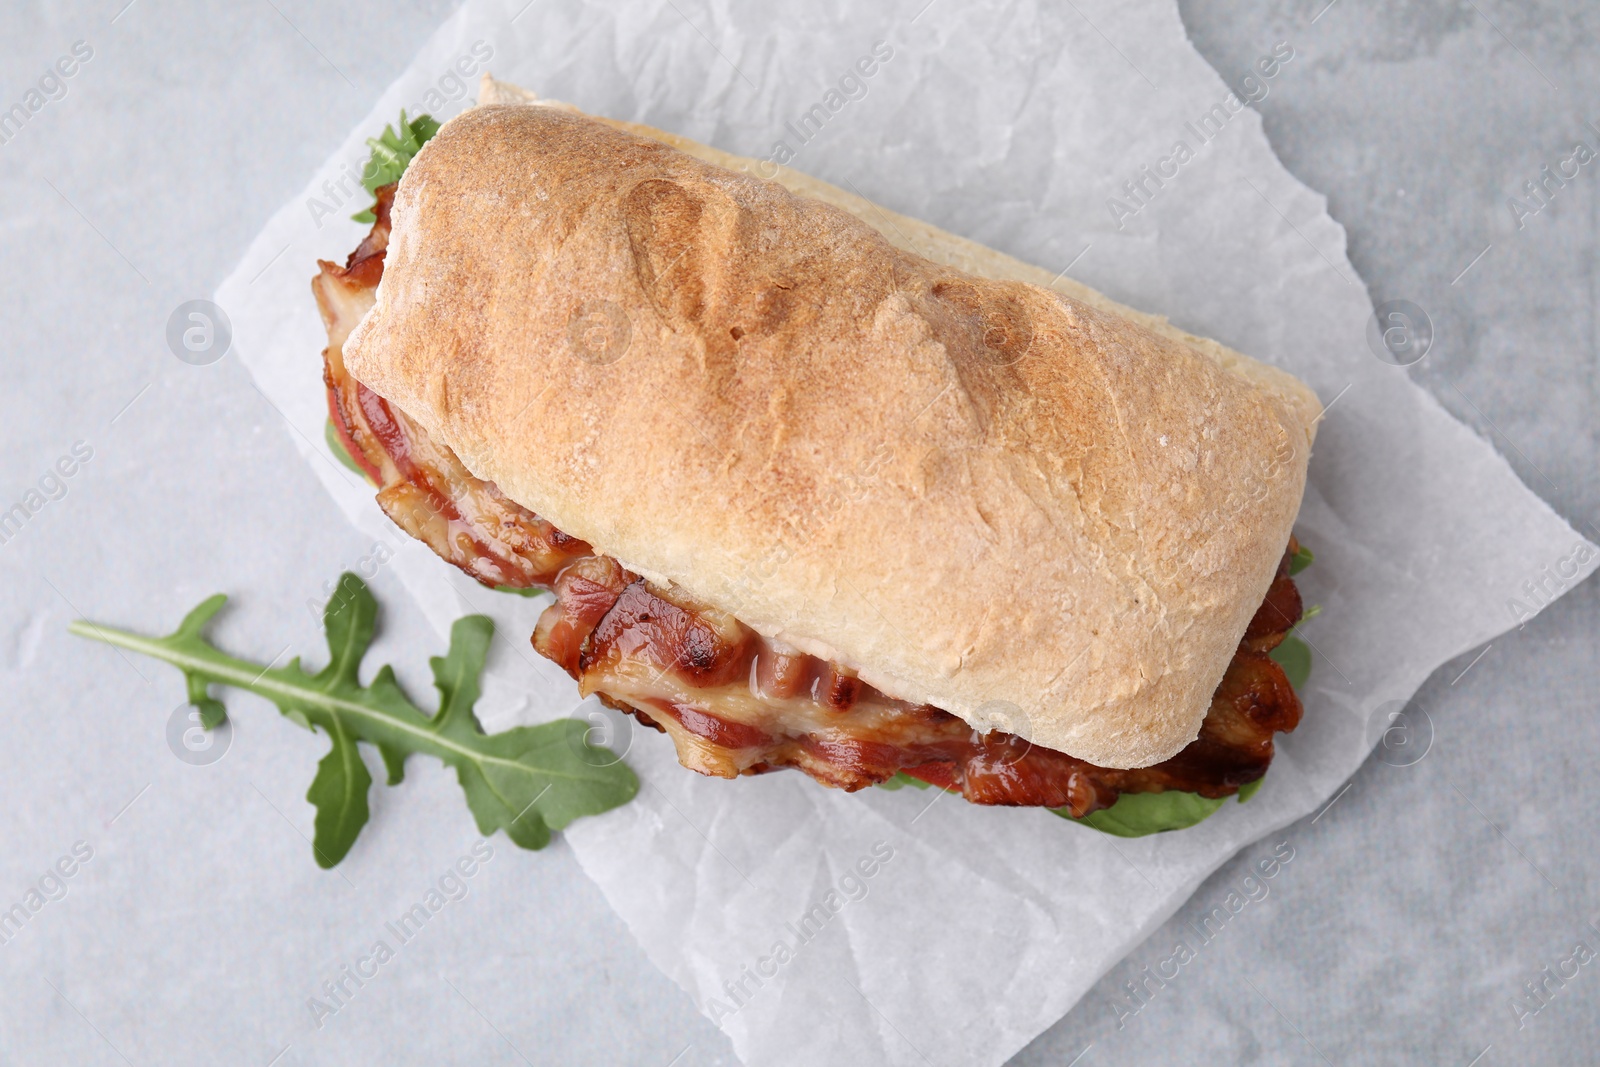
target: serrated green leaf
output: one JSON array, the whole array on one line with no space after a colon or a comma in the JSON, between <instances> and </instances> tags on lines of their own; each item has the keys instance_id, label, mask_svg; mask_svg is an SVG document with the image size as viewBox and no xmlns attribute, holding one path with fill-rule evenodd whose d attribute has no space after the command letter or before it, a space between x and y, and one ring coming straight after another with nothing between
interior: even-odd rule
<instances>
[{"instance_id":1,"label":"serrated green leaf","mask_svg":"<svg viewBox=\"0 0 1600 1067\"><path fill-rule=\"evenodd\" d=\"M226 604L227 596L219 593L207 598L188 613L180 623L175 636L191 637L198 636L204 627L221 609Z\"/></svg>"},{"instance_id":2,"label":"serrated green leaf","mask_svg":"<svg viewBox=\"0 0 1600 1067\"><path fill-rule=\"evenodd\" d=\"M328 867L346 855L368 817L367 797L371 782L357 744L374 744L383 757L391 785L401 781L409 754L429 755L456 769L478 828L486 835L502 828L521 847L543 848L553 831L627 802L638 792L638 779L616 756L588 741L585 724L569 719L485 735L473 710L494 625L484 616L469 616L454 623L448 653L431 661L440 698L439 711L430 717L408 699L388 666L381 667L369 685L360 685L360 667L374 632L378 605L363 581L349 572L340 577L323 615L330 650L328 664L312 675L295 658L284 668L265 667L227 655L210 644L200 631L226 600L220 595L201 603L171 636L151 638L79 620L70 631L161 659L184 671L193 700L211 682L243 689L274 702L286 717L329 736L331 745L306 796L317 808L315 846L318 862Z\"/></svg>"},{"instance_id":3,"label":"serrated green leaf","mask_svg":"<svg viewBox=\"0 0 1600 1067\"><path fill-rule=\"evenodd\" d=\"M1247 802L1261 787L1264 782L1264 775L1263 777L1247 783L1239 787L1237 794L1237 799L1239 803Z\"/></svg>"},{"instance_id":4,"label":"serrated green leaf","mask_svg":"<svg viewBox=\"0 0 1600 1067\"><path fill-rule=\"evenodd\" d=\"M200 724L203 730L210 731L225 722L226 714L224 706L210 695L207 681L201 676L194 674L185 674L189 703L197 708L200 714Z\"/></svg>"},{"instance_id":5,"label":"serrated green leaf","mask_svg":"<svg viewBox=\"0 0 1600 1067\"><path fill-rule=\"evenodd\" d=\"M325 869L333 867L346 856L369 817L368 794L371 784L370 774L360 756L355 739L336 721L330 732L332 748L319 763L317 772L305 798L316 807L313 849L316 862Z\"/></svg>"},{"instance_id":6,"label":"serrated green leaf","mask_svg":"<svg viewBox=\"0 0 1600 1067\"><path fill-rule=\"evenodd\" d=\"M1291 576L1298 574L1314 563L1315 557L1311 549L1302 545L1297 550L1291 558L1289 572Z\"/></svg>"},{"instance_id":7,"label":"serrated green leaf","mask_svg":"<svg viewBox=\"0 0 1600 1067\"><path fill-rule=\"evenodd\" d=\"M404 778L404 765L406 757L406 752L380 743L377 747L384 762L386 771L386 785L393 786L400 784Z\"/></svg>"},{"instance_id":8,"label":"serrated green leaf","mask_svg":"<svg viewBox=\"0 0 1600 1067\"><path fill-rule=\"evenodd\" d=\"M426 113L410 121L402 109L398 128L386 126L381 136L366 140L371 152L362 174L362 184L369 193L375 193L377 189L400 179L414 157L439 129L439 123ZM377 219L370 208L351 216L355 221L371 223Z\"/></svg>"},{"instance_id":9,"label":"serrated green leaf","mask_svg":"<svg viewBox=\"0 0 1600 1067\"><path fill-rule=\"evenodd\" d=\"M351 573L346 571L340 578L322 613L330 655L329 663L314 677L328 691L359 685L359 667L374 633L377 609L376 601L363 581Z\"/></svg>"},{"instance_id":10,"label":"serrated green leaf","mask_svg":"<svg viewBox=\"0 0 1600 1067\"><path fill-rule=\"evenodd\" d=\"M1269 656L1279 664L1293 687L1297 692L1303 689L1309 679L1312 663L1312 655L1310 647L1291 632L1278 646L1269 652Z\"/></svg>"},{"instance_id":11,"label":"serrated green leaf","mask_svg":"<svg viewBox=\"0 0 1600 1067\"><path fill-rule=\"evenodd\" d=\"M344 444L333 421L330 417L325 422L325 442L329 450L340 463L368 482L373 482L370 474L357 463ZM374 221L372 218L365 221Z\"/></svg>"},{"instance_id":12,"label":"serrated green leaf","mask_svg":"<svg viewBox=\"0 0 1600 1067\"><path fill-rule=\"evenodd\" d=\"M485 663L493 632L493 622L486 616L474 615L457 619L452 627L450 646L445 656L429 658L435 686L440 694L439 708L433 719L433 729L442 736L464 738L478 735L480 731L473 709L480 694L479 679Z\"/></svg>"},{"instance_id":13,"label":"serrated green leaf","mask_svg":"<svg viewBox=\"0 0 1600 1067\"><path fill-rule=\"evenodd\" d=\"M183 670L189 703L199 710L201 728L208 731L220 726L226 718L226 711L221 702L210 696L208 679L199 673ZM225 595L217 594L203 601L182 620L177 631L178 635L196 635L225 604L227 599Z\"/></svg>"},{"instance_id":14,"label":"serrated green leaf","mask_svg":"<svg viewBox=\"0 0 1600 1067\"><path fill-rule=\"evenodd\" d=\"M1070 822L1092 828L1111 835L1129 838L1187 828L1199 823L1215 812L1227 798L1206 798L1194 793L1181 791L1168 791L1160 793L1123 793L1112 806L1091 813L1081 818L1073 818L1065 808L1048 810Z\"/></svg>"},{"instance_id":15,"label":"serrated green leaf","mask_svg":"<svg viewBox=\"0 0 1600 1067\"><path fill-rule=\"evenodd\" d=\"M908 787L924 790L931 787L929 783L902 772L897 772L892 778L877 784L878 788L895 791Z\"/></svg>"}]
</instances>

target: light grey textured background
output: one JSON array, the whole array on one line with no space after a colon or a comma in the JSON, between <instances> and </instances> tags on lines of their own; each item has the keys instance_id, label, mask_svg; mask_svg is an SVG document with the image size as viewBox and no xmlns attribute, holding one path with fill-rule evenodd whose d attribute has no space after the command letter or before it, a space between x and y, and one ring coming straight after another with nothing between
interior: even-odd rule
<instances>
[{"instance_id":1,"label":"light grey textured background","mask_svg":"<svg viewBox=\"0 0 1600 1067\"><path fill-rule=\"evenodd\" d=\"M0 16L0 99L8 107L80 38L95 56L0 154L3 303L0 504L10 506L80 439L95 455L0 553L0 752L0 904L10 905L81 839L95 856L0 954L0 1063L617 1062L684 1065L732 1062L727 1042L648 962L561 845L530 855L499 842L467 898L451 906L345 1009L365 1022L306 1036L304 1000L375 935L370 915L401 911L473 842L454 781L416 760L408 783L382 797L359 872L327 876L309 862L303 792L322 744L252 707L223 763L194 769L171 757L163 732L182 691L169 668L118 659L64 634L76 614L154 630L220 588L240 601L215 630L223 646L267 661L286 647L315 659L319 628L304 603L366 553L289 445L282 423L232 358L202 369L178 363L162 341L168 313L222 279L270 212L296 191L451 8L449 4L112 3L11 5ZM1433 749L1414 767L1370 762L1327 812L1245 852L1016 1063L1226 1063L1589 1063L1600 1016L1600 959L1583 967L1519 1028L1510 1000L1581 941L1600 951L1600 859L1593 848L1600 597L1590 581L1533 622L1439 672L1419 695L1436 728ZM1577 4L1194 1L1181 8L1199 50L1230 80L1275 41L1292 40L1305 66L1258 105L1275 148L1296 176L1327 195L1374 301L1408 298L1431 312L1438 341L1414 374L1451 410L1494 440L1526 482L1591 537L1600 514L1596 440L1596 161L1518 231L1505 202L1600 122L1593 8ZM1119 1029L1120 987L1169 955L1183 927L1223 901L1279 839L1295 850L1266 899L1250 904ZM422 689L428 627L391 611L377 655ZM181 864L153 863L147 843L181 833L190 843ZM404 603L398 584L381 571L374 585L384 603ZM244 840L258 860L247 869L229 861Z\"/></svg>"}]
</instances>

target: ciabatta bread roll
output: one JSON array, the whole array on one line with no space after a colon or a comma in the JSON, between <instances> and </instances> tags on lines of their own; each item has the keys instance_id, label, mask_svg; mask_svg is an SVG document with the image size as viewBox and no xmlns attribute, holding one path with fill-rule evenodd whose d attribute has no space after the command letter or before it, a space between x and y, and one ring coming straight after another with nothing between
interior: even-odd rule
<instances>
[{"instance_id":1,"label":"ciabatta bread roll","mask_svg":"<svg viewBox=\"0 0 1600 1067\"><path fill-rule=\"evenodd\" d=\"M848 666L879 690L1113 769L1153 765L1188 745L1282 557L1300 502L1320 403L1296 378L1046 273L788 170L759 178L757 164L657 132L534 104L490 82L485 104L448 122L410 165L394 201L390 242L376 304L344 346L345 366L512 499L633 570L794 647Z\"/></svg>"}]
</instances>

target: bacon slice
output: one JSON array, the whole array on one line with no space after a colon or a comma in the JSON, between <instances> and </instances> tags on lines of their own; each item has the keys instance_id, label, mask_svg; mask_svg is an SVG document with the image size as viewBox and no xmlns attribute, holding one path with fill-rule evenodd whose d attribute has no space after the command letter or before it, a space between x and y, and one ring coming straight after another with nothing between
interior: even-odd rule
<instances>
[{"instance_id":1,"label":"bacon slice","mask_svg":"<svg viewBox=\"0 0 1600 1067\"><path fill-rule=\"evenodd\" d=\"M355 326L373 305L388 243L390 209L395 186L379 188L372 231L342 267L324 260L312 286L328 335L324 371L331 418L345 448L380 489L376 500L402 530L427 543L437 554L486 585L548 588L567 561L590 552L588 547L504 496L494 484L473 477L448 448L435 443L404 413L345 373L341 348Z\"/></svg>"},{"instance_id":2,"label":"bacon slice","mask_svg":"<svg viewBox=\"0 0 1600 1067\"><path fill-rule=\"evenodd\" d=\"M902 771L981 804L1061 807L1077 817L1112 804L1121 793L1185 790L1216 799L1264 775L1273 757L1275 733L1296 728L1302 707L1281 668L1268 654L1302 616L1302 603L1289 571L1293 540L1215 695L1196 740L1165 763L1134 770L1104 769L1002 732L978 733L959 718L936 708L893 699L860 681L850 669L766 639L726 613L694 601L678 589L661 589L504 496L494 484L472 476L450 449L430 439L417 423L345 373L342 344L371 305L382 273L394 186L378 190L377 223L343 267L323 260L312 286L328 332L324 375L334 427L352 456L379 488L378 503L397 525L486 586L549 590L557 597L538 622L531 643L591 694L670 736L685 767L726 779L793 766L823 783L851 791L884 781Z\"/></svg>"}]
</instances>

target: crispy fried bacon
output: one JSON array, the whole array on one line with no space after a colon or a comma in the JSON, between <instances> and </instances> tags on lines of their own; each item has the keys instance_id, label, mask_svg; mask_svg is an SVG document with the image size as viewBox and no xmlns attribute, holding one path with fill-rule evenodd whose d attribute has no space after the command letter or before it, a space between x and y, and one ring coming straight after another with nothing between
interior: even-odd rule
<instances>
[{"instance_id":1,"label":"crispy fried bacon","mask_svg":"<svg viewBox=\"0 0 1600 1067\"><path fill-rule=\"evenodd\" d=\"M1293 540L1215 695L1196 741L1164 763L1136 770L1103 769L999 731L980 735L954 714L894 699L861 682L849 669L766 639L724 612L654 585L507 498L493 484L473 477L448 448L430 440L418 424L345 373L341 346L372 303L385 259L394 186L379 189L375 226L343 267L324 261L312 286L329 335L324 372L331 420L349 453L379 488L378 502L397 525L486 586L552 590L557 598L540 618L532 639L535 649L567 671L588 694L671 736L682 764L704 774L730 778L792 766L827 784L854 791L904 772L983 804L1060 807L1077 816L1111 805L1121 793L1187 790L1214 799L1264 775L1274 755L1274 733L1296 728L1302 707L1282 670L1268 654L1302 616L1302 600L1288 572Z\"/></svg>"}]
</instances>

